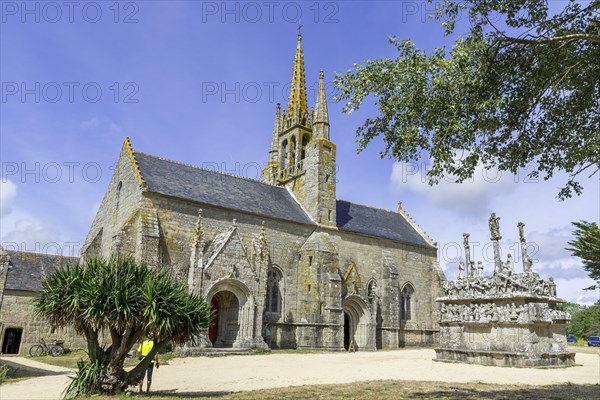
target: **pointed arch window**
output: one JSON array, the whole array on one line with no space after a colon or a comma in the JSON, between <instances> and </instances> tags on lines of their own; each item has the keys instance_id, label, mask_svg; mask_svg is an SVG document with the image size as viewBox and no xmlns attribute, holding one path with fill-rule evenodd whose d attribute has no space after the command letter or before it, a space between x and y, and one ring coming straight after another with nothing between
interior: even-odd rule
<instances>
[{"instance_id":1,"label":"pointed arch window","mask_svg":"<svg viewBox=\"0 0 600 400\"><path fill-rule=\"evenodd\" d=\"M410 285L406 285L403 289L401 293L400 301L401 313L401 319L407 321L412 319L412 318L414 291L413 287Z\"/></svg>"},{"instance_id":2,"label":"pointed arch window","mask_svg":"<svg viewBox=\"0 0 600 400\"><path fill-rule=\"evenodd\" d=\"M292 136L290 140L289 159L289 164L292 174L295 169L296 165L296 152L297 146L296 137Z\"/></svg>"},{"instance_id":3,"label":"pointed arch window","mask_svg":"<svg viewBox=\"0 0 600 400\"><path fill-rule=\"evenodd\" d=\"M272 313L280 313L282 309L282 295L281 297L282 276L280 272L276 268L272 268L268 271L267 280L266 309L267 312Z\"/></svg>"},{"instance_id":4,"label":"pointed arch window","mask_svg":"<svg viewBox=\"0 0 600 400\"><path fill-rule=\"evenodd\" d=\"M308 145L309 141L309 136L305 134L305 135L302 136L301 151L301 160L304 160L306 156L306 146Z\"/></svg>"},{"instance_id":5,"label":"pointed arch window","mask_svg":"<svg viewBox=\"0 0 600 400\"><path fill-rule=\"evenodd\" d=\"M288 174L286 172L289 164L288 155L288 141L284 140L282 144L281 151L281 163L282 171L284 176Z\"/></svg>"}]
</instances>

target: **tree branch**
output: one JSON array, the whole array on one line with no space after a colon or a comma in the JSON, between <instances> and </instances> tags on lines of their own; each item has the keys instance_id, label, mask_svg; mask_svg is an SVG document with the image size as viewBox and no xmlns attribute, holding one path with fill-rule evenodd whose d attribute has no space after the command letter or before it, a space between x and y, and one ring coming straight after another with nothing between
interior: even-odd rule
<instances>
[{"instance_id":1,"label":"tree branch","mask_svg":"<svg viewBox=\"0 0 600 400\"><path fill-rule=\"evenodd\" d=\"M549 43L567 41L567 42L581 40L588 40L594 42L600 43L600 35L586 34L571 34L569 35L557 36L549 38L541 39L528 39L509 37L505 37L507 36L497 38L498 41L505 41L522 44L532 45L545 44Z\"/></svg>"}]
</instances>

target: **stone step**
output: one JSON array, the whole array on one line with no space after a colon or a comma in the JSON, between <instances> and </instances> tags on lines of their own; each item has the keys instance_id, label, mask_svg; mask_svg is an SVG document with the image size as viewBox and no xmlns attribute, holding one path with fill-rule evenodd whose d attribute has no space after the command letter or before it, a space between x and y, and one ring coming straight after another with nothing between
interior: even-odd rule
<instances>
[{"instance_id":1,"label":"stone step","mask_svg":"<svg viewBox=\"0 0 600 400\"><path fill-rule=\"evenodd\" d=\"M250 355L255 353L255 350L251 349L237 348L197 348L195 349L189 349L186 352L186 356L198 356L215 357L219 357L239 355Z\"/></svg>"}]
</instances>

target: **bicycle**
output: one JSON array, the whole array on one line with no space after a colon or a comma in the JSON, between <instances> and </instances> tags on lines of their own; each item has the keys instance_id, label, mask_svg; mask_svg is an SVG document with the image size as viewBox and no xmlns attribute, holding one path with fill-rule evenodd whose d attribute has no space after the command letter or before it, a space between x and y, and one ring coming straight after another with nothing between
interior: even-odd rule
<instances>
[{"instance_id":1,"label":"bicycle","mask_svg":"<svg viewBox=\"0 0 600 400\"><path fill-rule=\"evenodd\" d=\"M64 346L64 340L50 339L50 344L48 345L42 337L40 343L32 345L29 350L29 355L33 357L44 356L48 354L54 357L63 355L65 351Z\"/></svg>"}]
</instances>

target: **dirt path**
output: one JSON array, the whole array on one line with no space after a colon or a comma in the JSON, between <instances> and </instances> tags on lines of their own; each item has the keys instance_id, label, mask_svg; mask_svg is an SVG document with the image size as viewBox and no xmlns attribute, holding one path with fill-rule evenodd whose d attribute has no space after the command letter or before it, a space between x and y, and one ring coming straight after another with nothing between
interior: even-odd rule
<instances>
[{"instance_id":1,"label":"dirt path","mask_svg":"<svg viewBox=\"0 0 600 400\"><path fill-rule=\"evenodd\" d=\"M366 353L278 354L208 358L204 357L175 359L154 373L153 389L157 390L182 393L225 392L314 384L341 383L370 380L408 380L458 382L480 382L500 384L519 384L542 385L570 382L576 384L600 384L600 354L577 353L576 360L580 366L562 369L507 368L460 364L441 363L432 361L435 355L432 349L413 350L385 351ZM58 399L68 380L66 374L32 379L2 386L0 396L1 400L24 399Z\"/></svg>"}]
</instances>

